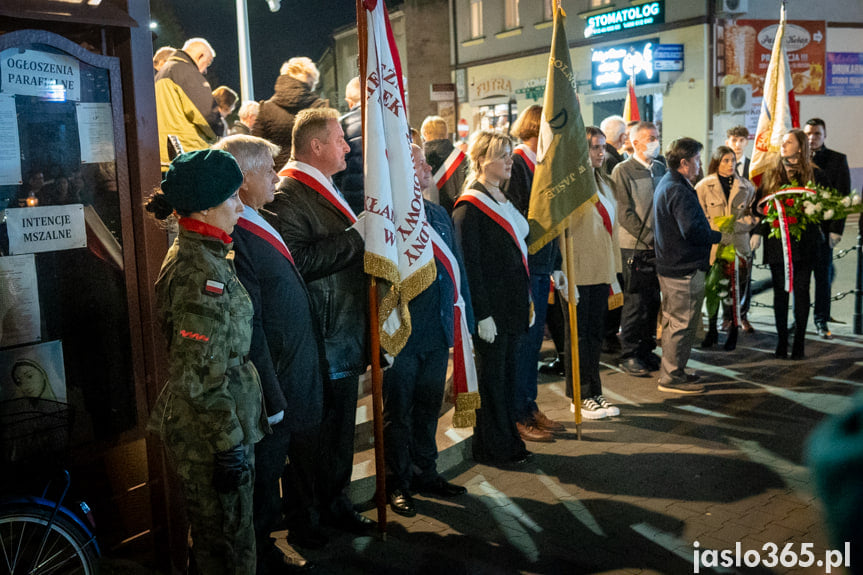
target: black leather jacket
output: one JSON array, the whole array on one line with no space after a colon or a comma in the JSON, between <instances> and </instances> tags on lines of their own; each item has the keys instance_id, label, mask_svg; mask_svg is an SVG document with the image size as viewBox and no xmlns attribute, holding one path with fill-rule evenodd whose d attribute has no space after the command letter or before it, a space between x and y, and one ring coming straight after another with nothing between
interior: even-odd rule
<instances>
[{"instance_id":1,"label":"black leather jacket","mask_svg":"<svg viewBox=\"0 0 863 575\"><path fill-rule=\"evenodd\" d=\"M285 178L281 184L273 202L265 206L274 216L261 212L283 237L307 286L313 310L324 339L329 378L338 379L361 374L367 366L366 337L368 286L363 266L364 243L359 233L348 229L351 224L345 216L316 191L292 178Z\"/></svg>"}]
</instances>

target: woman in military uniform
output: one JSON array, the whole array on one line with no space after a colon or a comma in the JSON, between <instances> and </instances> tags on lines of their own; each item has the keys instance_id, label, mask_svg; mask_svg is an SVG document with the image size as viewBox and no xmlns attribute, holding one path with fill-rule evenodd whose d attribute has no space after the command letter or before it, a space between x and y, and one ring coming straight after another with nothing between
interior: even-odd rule
<instances>
[{"instance_id":1,"label":"woman in military uniform","mask_svg":"<svg viewBox=\"0 0 863 575\"><path fill-rule=\"evenodd\" d=\"M175 213L179 216L179 235L166 255L155 287L160 317L169 345L169 378L153 410L149 428L162 436L170 460L182 482L193 541L192 555L199 573L247 575L255 573L255 539L252 521L253 467L254 444L261 439L268 426L262 412L262 393L257 371L248 358L251 339L253 308L250 298L236 276L230 234L244 208L237 194L244 177L234 158L224 151L207 149L182 154L173 161L158 191L152 196L145 207L160 221Z\"/></svg>"}]
</instances>

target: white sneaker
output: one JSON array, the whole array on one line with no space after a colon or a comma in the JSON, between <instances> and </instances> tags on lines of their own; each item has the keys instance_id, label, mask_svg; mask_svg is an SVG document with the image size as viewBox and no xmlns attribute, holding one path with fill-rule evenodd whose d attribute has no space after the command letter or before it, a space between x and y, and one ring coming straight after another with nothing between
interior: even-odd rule
<instances>
[{"instance_id":1,"label":"white sneaker","mask_svg":"<svg viewBox=\"0 0 863 575\"><path fill-rule=\"evenodd\" d=\"M616 416L620 414L620 411L618 407L610 403L605 399L603 395L598 395L593 398L596 403L605 410L608 416Z\"/></svg>"},{"instance_id":2,"label":"white sneaker","mask_svg":"<svg viewBox=\"0 0 863 575\"><path fill-rule=\"evenodd\" d=\"M582 401L581 413L584 419L601 419L609 416L608 412L603 408L592 398L587 398Z\"/></svg>"}]
</instances>

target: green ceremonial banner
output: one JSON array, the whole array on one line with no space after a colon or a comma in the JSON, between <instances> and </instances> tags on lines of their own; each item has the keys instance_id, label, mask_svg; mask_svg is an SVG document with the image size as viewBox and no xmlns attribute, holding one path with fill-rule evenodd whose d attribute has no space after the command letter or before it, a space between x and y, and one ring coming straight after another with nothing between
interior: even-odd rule
<instances>
[{"instance_id":1,"label":"green ceremonial banner","mask_svg":"<svg viewBox=\"0 0 863 575\"><path fill-rule=\"evenodd\" d=\"M530 199L528 217L530 229L527 241L529 253L535 253L545 244L559 236L569 216L581 205L592 197L597 191L590 163L584 124L575 92L575 79L564 29L565 14L559 6L555 12L554 27L538 145L536 165Z\"/></svg>"}]
</instances>

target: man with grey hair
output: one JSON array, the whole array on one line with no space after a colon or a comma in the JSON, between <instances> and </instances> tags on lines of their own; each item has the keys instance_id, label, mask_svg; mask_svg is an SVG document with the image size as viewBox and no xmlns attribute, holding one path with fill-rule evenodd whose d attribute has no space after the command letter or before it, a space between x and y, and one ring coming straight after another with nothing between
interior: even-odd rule
<instances>
[{"instance_id":1,"label":"man with grey hair","mask_svg":"<svg viewBox=\"0 0 863 575\"><path fill-rule=\"evenodd\" d=\"M156 50L153 57L153 61L154 73L158 73L164 65L170 56L174 54L176 50L170 46L163 46Z\"/></svg>"},{"instance_id":2,"label":"man with grey hair","mask_svg":"<svg viewBox=\"0 0 863 575\"><path fill-rule=\"evenodd\" d=\"M324 417L316 485L321 507L321 521L341 529L359 533L365 532L375 522L355 511L347 494L353 466L355 418L358 395L358 376L366 370L366 323L368 284L364 270L364 240L358 228L356 215L332 182L332 176L345 169L345 155L349 150L336 110L328 108L309 108L298 113L294 124L292 158L278 174L283 177L273 202L265 206L273 215L269 220L281 235L308 287L313 315L323 336L328 371L324 383Z\"/></svg>"},{"instance_id":3,"label":"man with grey hair","mask_svg":"<svg viewBox=\"0 0 863 575\"><path fill-rule=\"evenodd\" d=\"M603 170L605 174L610 176L615 166L624 160L624 157L618 152L623 146L626 140L626 123L622 117L618 115L613 115L604 119L600 124L600 128L606 137L605 152L605 159L603 163Z\"/></svg>"},{"instance_id":4,"label":"man with grey hair","mask_svg":"<svg viewBox=\"0 0 863 575\"><path fill-rule=\"evenodd\" d=\"M273 166L278 147L263 139L245 135L234 135L221 140L213 147L231 153L244 175L238 194L245 208L233 232L236 271L253 304L252 337L249 358L255 365L261 378L266 413L273 432L255 445L255 476L253 514L258 560L257 575L289 572L292 565L269 535L281 525L281 510L285 513L285 525L289 528L288 542L303 545L325 544L326 538L315 525L313 509L315 476L323 402L323 380L325 369L322 338L315 322L306 286L283 239L262 214L263 206L274 199L275 185L280 181ZM290 480L280 495L279 481L285 474Z\"/></svg>"},{"instance_id":5,"label":"man with grey hair","mask_svg":"<svg viewBox=\"0 0 863 575\"><path fill-rule=\"evenodd\" d=\"M155 88L160 154L163 169L167 169L170 161L166 139L170 135L176 136L185 152L207 148L224 135L224 127L218 105L214 97L209 83L204 75L215 58L215 51L204 38L192 38L170 56L155 78Z\"/></svg>"},{"instance_id":6,"label":"man with grey hair","mask_svg":"<svg viewBox=\"0 0 863 575\"><path fill-rule=\"evenodd\" d=\"M359 77L355 77L347 83L345 90L345 100L349 107L349 111L339 119L350 149L345 159L347 168L333 177L333 181L342 193L355 213L361 213L364 209L364 184L363 161L361 89Z\"/></svg>"},{"instance_id":7,"label":"man with grey hair","mask_svg":"<svg viewBox=\"0 0 863 575\"><path fill-rule=\"evenodd\" d=\"M230 130L230 135L251 135L251 131L256 121L259 112L260 104L255 101L244 101L241 106L238 112L238 121L234 123Z\"/></svg>"}]
</instances>

